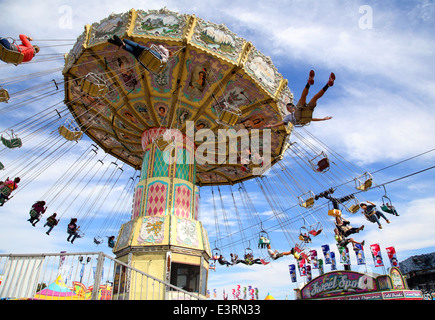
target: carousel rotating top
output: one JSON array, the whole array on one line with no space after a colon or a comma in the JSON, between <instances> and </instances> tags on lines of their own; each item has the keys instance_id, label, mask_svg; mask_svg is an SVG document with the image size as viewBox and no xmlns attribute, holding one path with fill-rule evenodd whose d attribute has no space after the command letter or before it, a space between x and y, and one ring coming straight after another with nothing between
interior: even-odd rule
<instances>
[{"instance_id":1,"label":"carousel rotating top","mask_svg":"<svg viewBox=\"0 0 435 320\"><path fill-rule=\"evenodd\" d=\"M133 9L126 13L114 14L99 22L87 26L70 52L66 55L63 73L65 78L65 102L82 131L108 153L137 169L141 169L143 156L141 133L151 128L162 128L177 129L186 134L186 123L193 123L194 130L209 129L216 133L218 129L248 130L260 129L269 124L281 121L287 112L285 106L294 99L286 81L272 63L270 58L265 56L250 43L234 34L225 26L205 21L192 15L180 14L163 9L159 10L142 11ZM216 163L196 164L196 185L222 184L232 184L254 177L251 171L246 169L239 163ZM108 42L114 35L131 40L145 47L162 45L174 54L165 64L151 63L147 69L130 53ZM288 145L287 140L290 130L286 129L271 132L271 164L279 161ZM260 153L264 152L260 142ZM194 141L197 146L203 142Z\"/></svg>"}]
</instances>

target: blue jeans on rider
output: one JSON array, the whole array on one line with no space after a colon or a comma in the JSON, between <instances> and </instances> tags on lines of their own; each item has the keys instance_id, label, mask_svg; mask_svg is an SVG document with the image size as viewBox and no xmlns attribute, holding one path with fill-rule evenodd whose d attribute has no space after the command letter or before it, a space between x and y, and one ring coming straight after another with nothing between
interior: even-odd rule
<instances>
[{"instance_id":1,"label":"blue jeans on rider","mask_svg":"<svg viewBox=\"0 0 435 320\"><path fill-rule=\"evenodd\" d=\"M130 53L137 59L138 59L141 53L145 50L149 51L154 55L161 60L162 59L161 55L157 52L141 45L135 42L128 39L123 39L125 46L124 50L125 50Z\"/></svg>"}]
</instances>

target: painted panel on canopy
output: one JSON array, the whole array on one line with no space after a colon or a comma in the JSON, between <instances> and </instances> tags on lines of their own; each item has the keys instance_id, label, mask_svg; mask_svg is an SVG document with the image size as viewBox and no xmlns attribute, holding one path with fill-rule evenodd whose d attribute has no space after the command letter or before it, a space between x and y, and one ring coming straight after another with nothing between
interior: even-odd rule
<instances>
[{"instance_id":1,"label":"painted panel on canopy","mask_svg":"<svg viewBox=\"0 0 435 320\"><path fill-rule=\"evenodd\" d=\"M233 67L228 63L211 56L207 53L191 47L186 50L187 57L186 55L185 69L181 81L183 94L181 98L186 102L195 103L201 106L204 102L216 89L220 89L220 82Z\"/></svg>"},{"instance_id":2,"label":"painted panel on canopy","mask_svg":"<svg viewBox=\"0 0 435 320\"><path fill-rule=\"evenodd\" d=\"M108 69L107 72L113 80L117 83L124 93L129 99L141 96L143 97L143 85L141 79L140 68L138 71L137 66L138 62L133 55L122 49L119 49L115 46L111 44L97 46L97 51L105 62Z\"/></svg>"},{"instance_id":3,"label":"painted panel on canopy","mask_svg":"<svg viewBox=\"0 0 435 320\"><path fill-rule=\"evenodd\" d=\"M132 125L127 121L126 121L124 117L120 117L119 115L115 115L112 123L115 130L120 131L122 131L129 134L130 135L134 136L134 140L139 139L138 141L140 141L141 133L142 135L142 130L138 130L138 128ZM127 109L122 112L122 114L129 116L127 117L132 117L131 112L131 111Z\"/></svg>"},{"instance_id":4,"label":"painted panel on canopy","mask_svg":"<svg viewBox=\"0 0 435 320\"><path fill-rule=\"evenodd\" d=\"M109 77L111 76L107 74L105 68L105 62L100 59L93 56L89 55L85 53L78 60L74 66L70 69L69 73L73 75L77 78L83 78L90 73L93 73L104 81L103 82L107 87L107 91L104 98L108 100L113 107L116 108L116 104L122 103L121 96L120 92L118 90L114 80ZM81 79L76 80L81 82Z\"/></svg>"},{"instance_id":5,"label":"painted panel on canopy","mask_svg":"<svg viewBox=\"0 0 435 320\"><path fill-rule=\"evenodd\" d=\"M114 134L110 134L104 131L92 128L88 130L87 129L87 134L95 138L106 148L108 149L121 148L122 146L119 141L116 140Z\"/></svg>"},{"instance_id":6,"label":"painted panel on canopy","mask_svg":"<svg viewBox=\"0 0 435 320\"><path fill-rule=\"evenodd\" d=\"M227 84L225 84L225 90L223 93L223 95L227 101L238 107L242 109L259 101L262 101L268 98L268 97L258 86L254 80L253 82L250 75L240 70L239 70L232 79L229 80Z\"/></svg>"},{"instance_id":7,"label":"painted panel on canopy","mask_svg":"<svg viewBox=\"0 0 435 320\"><path fill-rule=\"evenodd\" d=\"M207 22L198 17L191 40L191 42L206 49L211 51L214 54L218 54L228 59L237 64L241 51L242 51L245 40L239 37L228 29L225 25L221 24L220 25L211 22Z\"/></svg>"},{"instance_id":8,"label":"painted panel on canopy","mask_svg":"<svg viewBox=\"0 0 435 320\"><path fill-rule=\"evenodd\" d=\"M124 34L127 30L130 23L131 16L129 11L125 13L117 14L112 14L99 22L93 23L91 27L89 40L88 41L88 46L92 46L101 42L105 42L114 35L120 35Z\"/></svg>"},{"instance_id":9,"label":"painted panel on canopy","mask_svg":"<svg viewBox=\"0 0 435 320\"><path fill-rule=\"evenodd\" d=\"M93 128L103 130L113 135L114 133L110 120L104 117L97 117L96 114L98 113L93 110L88 110L82 105L76 103L73 107L81 125L85 128Z\"/></svg>"},{"instance_id":10,"label":"painted panel on canopy","mask_svg":"<svg viewBox=\"0 0 435 320\"><path fill-rule=\"evenodd\" d=\"M140 138L131 135L126 133L119 130L116 131L116 136L119 141L125 146L128 147L129 151L132 152L137 153L135 152L140 153L143 151L141 146L141 142Z\"/></svg>"},{"instance_id":11,"label":"painted panel on canopy","mask_svg":"<svg viewBox=\"0 0 435 320\"><path fill-rule=\"evenodd\" d=\"M211 184L211 183L215 184L224 183L228 183L228 180L225 178L215 174L212 172L197 172L197 176L199 177L199 181L204 184Z\"/></svg>"},{"instance_id":12,"label":"painted panel on canopy","mask_svg":"<svg viewBox=\"0 0 435 320\"><path fill-rule=\"evenodd\" d=\"M125 147L120 144L121 147L110 150L111 153L117 157L123 159L123 161L135 167L140 167L142 162L142 154L140 155L133 154L125 149Z\"/></svg>"},{"instance_id":13,"label":"painted panel on canopy","mask_svg":"<svg viewBox=\"0 0 435 320\"><path fill-rule=\"evenodd\" d=\"M170 105L171 101L170 98L162 97L152 97L151 99L151 103L153 107L153 108L152 112L154 112L156 116L157 121L159 121L153 126L157 127L161 127L159 126L165 127L169 127L170 120L169 118L171 113L170 109Z\"/></svg>"},{"instance_id":14,"label":"painted panel on canopy","mask_svg":"<svg viewBox=\"0 0 435 320\"><path fill-rule=\"evenodd\" d=\"M245 64L245 70L252 75L255 80L266 90L273 96L274 96L279 86L280 82L283 78L281 74L277 70L273 64L270 58L261 53L260 51L253 47L249 53L248 58Z\"/></svg>"},{"instance_id":15,"label":"painted panel on canopy","mask_svg":"<svg viewBox=\"0 0 435 320\"><path fill-rule=\"evenodd\" d=\"M181 39L182 36L187 23L188 15L181 14L167 10L164 8L159 10L151 10L147 11L139 10L136 11L137 14L132 33L136 35L147 35L157 37L167 37L177 39Z\"/></svg>"},{"instance_id":16,"label":"painted panel on canopy","mask_svg":"<svg viewBox=\"0 0 435 320\"><path fill-rule=\"evenodd\" d=\"M132 107L138 117L135 118L141 123L145 123L148 127L152 127L157 125L158 124L154 123L153 119L150 113L152 112L152 111L143 98L135 98L137 99L132 99L128 102ZM143 129L147 129L138 124L138 128Z\"/></svg>"},{"instance_id":17,"label":"painted panel on canopy","mask_svg":"<svg viewBox=\"0 0 435 320\"><path fill-rule=\"evenodd\" d=\"M87 31L85 30L77 39L77 40L73 47L67 55L66 57L65 66L63 70L63 72L65 72L70 69L74 62L75 62L75 58L81 55L84 49L85 39L86 39Z\"/></svg>"},{"instance_id":18,"label":"painted panel on canopy","mask_svg":"<svg viewBox=\"0 0 435 320\"><path fill-rule=\"evenodd\" d=\"M129 129L127 130L131 130L136 134L141 135L141 133L147 128L142 124L141 120L141 118L135 111L132 107L125 105L127 106L122 107L117 113L117 118L121 118L123 126L117 125L122 128L124 127L128 127ZM115 123L116 125L116 120Z\"/></svg>"}]
</instances>

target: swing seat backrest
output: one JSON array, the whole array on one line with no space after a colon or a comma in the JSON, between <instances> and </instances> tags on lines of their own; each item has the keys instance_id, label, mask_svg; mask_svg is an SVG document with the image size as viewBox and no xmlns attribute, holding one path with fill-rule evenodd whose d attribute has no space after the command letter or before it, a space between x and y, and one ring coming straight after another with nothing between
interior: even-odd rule
<instances>
[{"instance_id":1,"label":"swing seat backrest","mask_svg":"<svg viewBox=\"0 0 435 320\"><path fill-rule=\"evenodd\" d=\"M314 198L310 197L312 198L309 198L304 202L300 205L305 208L309 208L313 206L314 204Z\"/></svg>"},{"instance_id":2,"label":"swing seat backrest","mask_svg":"<svg viewBox=\"0 0 435 320\"><path fill-rule=\"evenodd\" d=\"M329 160L326 158L321 159L318 163L318 166L317 171L322 172L329 168L330 164L329 165Z\"/></svg>"},{"instance_id":3,"label":"swing seat backrest","mask_svg":"<svg viewBox=\"0 0 435 320\"><path fill-rule=\"evenodd\" d=\"M303 106L305 107L299 108L297 106L295 113L295 117L299 126L303 126L309 124L312 120L312 116L314 109L313 107Z\"/></svg>"},{"instance_id":4,"label":"swing seat backrest","mask_svg":"<svg viewBox=\"0 0 435 320\"><path fill-rule=\"evenodd\" d=\"M8 101L10 98L10 96L7 90L5 89L0 89L0 102L8 102Z\"/></svg>"},{"instance_id":5,"label":"swing seat backrest","mask_svg":"<svg viewBox=\"0 0 435 320\"><path fill-rule=\"evenodd\" d=\"M166 65L166 64L150 50L145 50L139 55L138 59L141 64L149 71L153 73L159 73L163 70Z\"/></svg>"},{"instance_id":6,"label":"swing seat backrest","mask_svg":"<svg viewBox=\"0 0 435 320\"><path fill-rule=\"evenodd\" d=\"M17 138L7 139L2 136L1 139L2 143L7 147L10 148L20 148L22 146L22 142L21 139Z\"/></svg>"},{"instance_id":7,"label":"swing seat backrest","mask_svg":"<svg viewBox=\"0 0 435 320\"><path fill-rule=\"evenodd\" d=\"M356 189L363 191L365 191L369 189L372 185L372 179L369 179L367 180L363 183L356 187Z\"/></svg>"},{"instance_id":8,"label":"swing seat backrest","mask_svg":"<svg viewBox=\"0 0 435 320\"><path fill-rule=\"evenodd\" d=\"M315 237L315 236L319 235L322 231L322 229L316 230L312 229L314 230L310 230L309 233L310 234Z\"/></svg>"},{"instance_id":9,"label":"swing seat backrest","mask_svg":"<svg viewBox=\"0 0 435 320\"><path fill-rule=\"evenodd\" d=\"M91 96L94 97L103 97L106 93L108 88L107 85L104 80L99 77L96 75L91 73L81 80L80 87L81 91L85 92Z\"/></svg>"},{"instance_id":10,"label":"swing seat backrest","mask_svg":"<svg viewBox=\"0 0 435 320\"><path fill-rule=\"evenodd\" d=\"M218 123L223 125L232 127L233 126L237 123L239 119L239 115L231 110L222 110L219 115L219 118L215 121Z\"/></svg>"},{"instance_id":11,"label":"swing seat backrest","mask_svg":"<svg viewBox=\"0 0 435 320\"><path fill-rule=\"evenodd\" d=\"M7 197L11 194L13 190L6 185L2 185L0 188L0 193Z\"/></svg>"},{"instance_id":12,"label":"swing seat backrest","mask_svg":"<svg viewBox=\"0 0 435 320\"><path fill-rule=\"evenodd\" d=\"M29 213L31 217L35 218L39 216L38 212L36 210L32 209L31 209Z\"/></svg>"},{"instance_id":13,"label":"swing seat backrest","mask_svg":"<svg viewBox=\"0 0 435 320\"><path fill-rule=\"evenodd\" d=\"M24 56L24 54L18 51L10 50L0 45L0 59L5 62L17 65L22 63Z\"/></svg>"},{"instance_id":14,"label":"swing seat backrest","mask_svg":"<svg viewBox=\"0 0 435 320\"><path fill-rule=\"evenodd\" d=\"M350 206L348 210L350 213L354 213L358 212L359 208L360 210L360 205L358 204L353 204L355 205Z\"/></svg>"},{"instance_id":15,"label":"swing seat backrest","mask_svg":"<svg viewBox=\"0 0 435 320\"><path fill-rule=\"evenodd\" d=\"M73 131L67 128L63 125L61 126L60 126L58 130L61 135L66 139L70 141L77 141L81 138L83 133L80 131Z\"/></svg>"}]
</instances>

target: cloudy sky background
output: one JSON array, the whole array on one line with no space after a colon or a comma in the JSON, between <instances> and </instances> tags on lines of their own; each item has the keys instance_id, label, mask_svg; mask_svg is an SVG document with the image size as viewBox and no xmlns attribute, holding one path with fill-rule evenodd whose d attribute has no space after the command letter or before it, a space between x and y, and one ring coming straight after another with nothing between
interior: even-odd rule
<instances>
[{"instance_id":1,"label":"cloudy sky background","mask_svg":"<svg viewBox=\"0 0 435 320\"><path fill-rule=\"evenodd\" d=\"M23 33L33 37L39 46L46 46L44 54L67 53L75 41L65 42L69 45L56 47L60 42L37 42L38 39L76 39L83 31L84 25L99 21L112 13L123 13L133 8L146 10L166 7L172 11L195 15L209 21L225 24L231 31L253 43L261 52L270 57L277 68L289 82L289 86L297 101L306 82L308 71L313 68L316 72L315 82L310 91L310 96L322 88L332 71L337 75L336 83L319 102L314 117L334 116L332 120L310 124L306 129L347 161L369 172L381 170L374 175L375 183L379 184L396 181L385 186L401 217L390 217L391 225L384 224L382 231L359 215L347 216L355 227L365 223L366 227L357 240L366 240L367 268L375 272L368 245L377 242L383 248L394 245L401 261L414 254L433 252L435 247L435 229L433 185L434 173L431 169L415 175L414 173L433 167L435 139L433 102L435 97L434 34L435 2L431 1L314 1L127 1L118 4L111 1L41 1L35 2L2 0L0 27L4 36L18 38L18 34ZM71 156L55 163L40 176L37 181L20 191L12 201L0 209L0 253L25 253L71 251L102 251L111 254L108 248L96 247L88 237L76 242L72 248L65 240L66 235L61 228L47 237L42 230L42 222L34 229L26 222L28 209L35 199L47 192L69 163L73 164L75 159ZM294 284L289 280L288 265L295 262L293 258L283 258L268 266L237 267L217 267L217 271L209 273L209 290L217 289L219 297L224 288L228 292L237 285L258 287L262 298L269 292L278 298L293 297ZM17 67L0 65L0 86L13 77L63 66L61 59L56 61L33 63ZM44 106L34 102L15 111L0 113L0 131L4 130L29 117ZM201 190L202 220L212 237L215 232L212 212L213 204L208 190ZM253 181L249 183L249 189L263 220L274 215L267 206L262 206L264 199ZM279 226L271 233L276 249L286 251L291 246L282 235L282 230ZM379 204L385 189L375 188L359 196L360 201L369 200ZM315 240L311 247L321 253L320 246L327 243L337 252L332 235L328 233ZM50 106L63 101L63 92L46 98L41 103ZM116 191L121 192L134 171L124 166L124 184L116 184ZM76 145L73 152L78 158L90 145ZM1 151L2 160L31 148L25 146L14 154ZM114 205L110 198L100 212L109 212ZM21 85L30 87L38 84L39 78ZM224 187L225 199L230 201L229 188ZM61 71L45 79L61 78ZM355 255L350 251L351 259L355 263ZM329 220L324 210L322 219ZM8 172L2 172L1 178L8 176ZM389 266L385 250L384 261ZM7 106L2 103L0 111ZM354 264L353 270L360 269Z\"/></svg>"}]
</instances>

